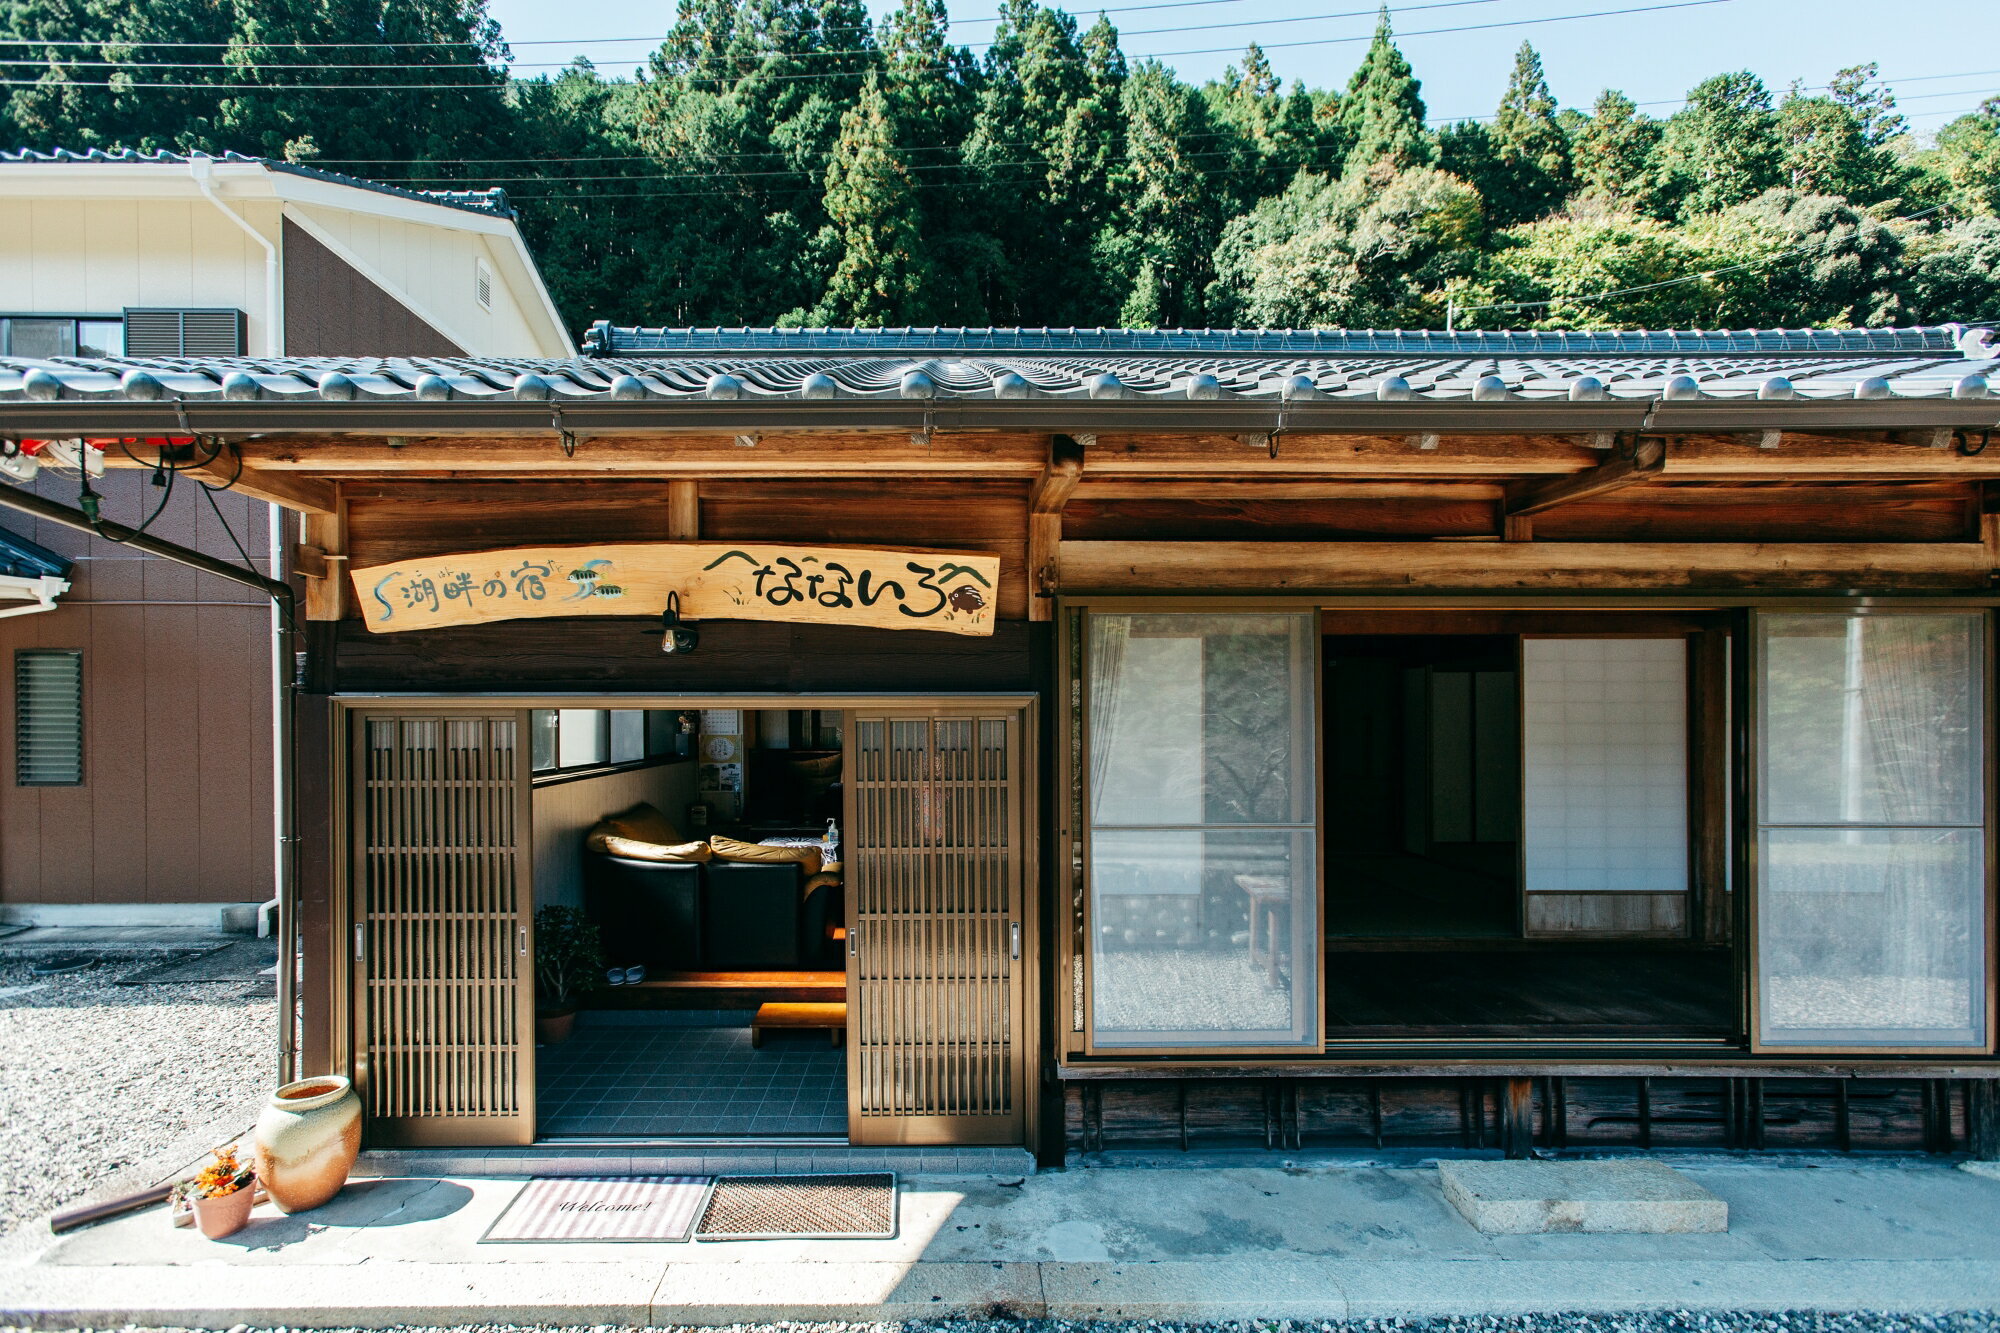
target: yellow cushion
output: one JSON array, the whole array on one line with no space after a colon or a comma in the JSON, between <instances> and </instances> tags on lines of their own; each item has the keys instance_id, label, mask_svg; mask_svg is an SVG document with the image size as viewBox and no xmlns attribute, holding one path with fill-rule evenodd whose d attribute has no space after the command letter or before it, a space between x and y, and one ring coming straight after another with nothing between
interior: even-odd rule
<instances>
[{"instance_id":1,"label":"yellow cushion","mask_svg":"<svg viewBox=\"0 0 2000 1333\"><path fill-rule=\"evenodd\" d=\"M822 855L818 847L783 847L749 843L716 834L709 840L716 858L726 861L772 864L796 862L803 866L805 875L809 877L820 872Z\"/></svg>"},{"instance_id":2,"label":"yellow cushion","mask_svg":"<svg viewBox=\"0 0 2000 1333\"><path fill-rule=\"evenodd\" d=\"M591 850L629 859L669 863L699 863L711 860L712 852L708 845L699 841L672 845L661 844L594 831L586 841Z\"/></svg>"},{"instance_id":3,"label":"yellow cushion","mask_svg":"<svg viewBox=\"0 0 2000 1333\"><path fill-rule=\"evenodd\" d=\"M649 803L641 802L625 810L604 817L602 824L612 826L607 830L616 836L663 845L681 844L686 840L667 816Z\"/></svg>"}]
</instances>

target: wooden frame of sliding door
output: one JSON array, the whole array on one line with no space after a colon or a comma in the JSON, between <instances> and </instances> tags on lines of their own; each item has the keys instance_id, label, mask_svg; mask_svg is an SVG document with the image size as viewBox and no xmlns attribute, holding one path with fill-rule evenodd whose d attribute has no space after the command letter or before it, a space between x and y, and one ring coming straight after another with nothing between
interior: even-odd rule
<instances>
[{"instance_id":1,"label":"wooden frame of sliding door","mask_svg":"<svg viewBox=\"0 0 2000 1333\"><path fill-rule=\"evenodd\" d=\"M1746 976L1744 991L1749 1048L1753 1055L1808 1057L1821 1055L1946 1056L1973 1058L1993 1055L2000 1040L1994 1007L2000 999L2000 961L1994 956L2000 937L2000 905L1995 902L2000 873L2000 743L1996 743L1996 726L2000 726L2000 682L1996 682L1996 612L1990 603L1955 600L1872 599L1865 601L1810 605L1764 605L1748 608L1741 655L1743 716L1738 723L1744 754L1738 827L1742 835L1738 887ZM1763 716L1760 614L1812 613L1881 616L1976 612L1981 618L1982 719L1980 764L1983 820L1982 946L1985 1040L1982 1045L1925 1046L1768 1044L1763 1041L1761 954L1759 923L1762 818L1760 773Z\"/></svg>"},{"instance_id":2,"label":"wooden frame of sliding door","mask_svg":"<svg viewBox=\"0 0 2000 1333\"><path fill-rule=\"evenodd\" d=\"M1324 794L1324 750L1317 733L1322 724L1324 676L1318 646L1321 636L1316 614L1310 632L1313 667L1308 684L1313 718L1309 767L1313 780L1313 847L1319 894L1315 915L1315 990L1312 1014L1318 1039L1314 1046L1101 1046L1096 1043L1089 967L1090 895L1088 887L1090 836L1083 779L1088 763L1090 728L1084 636L1076 634L1078 614L1093 612L1125 613L1300 614L1322 610L1321 600L1295 597L1078 597L1058 602L1058 695L1067 713L1057 733L1064 739L1057 760L1058 868L1071 904L1065 929L1059 929L1055 956L1056 994L1070 996L1071 1021L1058 1027L1063 1055L1116 1056L1156 1059L1305 1056L1326 1051L1326 1017L1324 929L1325 822L1321 805ZM1294 751L1295 771L1301 757Z\"/></svg>"},{"instance_id":3,"label":"wooden frame of sliding door","mask_svg":"<svg viewBox=\"0 0 2000 1333\"><path fill-rule=\"evenodd\" d=\"M525 746L527 713L538 708L699 709L706 708L765 709L815 708L829 710L942 708L956 711L1016 709L1023 714L1022 815L1024 830L1021 919L1023 936L1021 1045L1023 1141L1032 1144L1040 1130L1040 1099L1035 1095L1041 1056L1040 844L1038 696L1018 693L875 693L731 694L705 693L608 695L598 691L535 693L340 695L330 699L329 750L335 843L341 849L332 866L331 978L334 1062L341 1072L355 1075L363 1027L356 1007L363 999L354 979L353 932L356 921L355 865L363 830L353 806L352 787L360 768L358 722L360 714L519 713ZM423 1146L479 1146L479 1142L443 1126L437 1135L423 1135ZM524 979L526 1005L533 1016L533 969ZM532 810L523 826L529 840L527 854L532 865ZM532 1120L535 1089L526 1090ZM532 799L532 783L523 789Z\"/></svg>"},{"instance_id":4,"label":"wooden frame of sliding door","mask_svg":"<svg viewBox=\"0 0 2000 1333\"><path fill-rule=\"evenodd\" d=\"M1045 979L1040 924L1042 914L1040 820L1040 708L1033 695L991 701L938 695L929 701L906 700L893 707L851 706L843 710L844 836L843 856L852 864L859 792L853 774L856 717L866 714L888 721L976 720L980 715L1009 714L1015 734L1013 795L1018 843L1015 854L1013 922L1020 938L1020 954L1015 963L1012 1096L1018 1109L1019 1142L1032 1146L1040 1129L1041 995ZM848 945L844 958L850 1000L847 1032L849 1132L852 1143L875 1145L945 1145L974 1142L940 1130L934 1117L871 1118L864 1133L858 1068L863 1046L855 1030L858 957L855 936L858 895L851 891L846 896Z\"/></svg>"}]
</instances>

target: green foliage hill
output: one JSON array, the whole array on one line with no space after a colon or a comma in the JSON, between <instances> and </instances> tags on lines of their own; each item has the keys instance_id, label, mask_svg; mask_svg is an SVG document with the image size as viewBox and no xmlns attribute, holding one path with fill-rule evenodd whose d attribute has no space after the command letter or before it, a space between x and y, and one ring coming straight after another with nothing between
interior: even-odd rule
<instances>
[{"instance_id":1,"label":"green foliage hill","mask_svg":"<svg viewBox=\"0 0 2000 1333\"><path fill-rule=\"evenodd\" d=\"M1535 48L1522 44L1493 116L1435 126L1386 13L1344 89L1286 85L1257 45L1221 78L1196 88L1156 62L1129 63L1105 15L1087 24L1038 0L1006 0L983 51L953 44L944 0L903 0L878 24L860 0L680 0L671 29L640 71L614 77L582 60L557 73L521 78L482 0L0 0L0 57L8 61L0 146L240 151L426 188L505 186L570 324L946 324L1567 327L1843 326L2000 319L2000 97L1919 140L1869 64L1776 96L1752 72L1724 72L1695 86L1680 109L1656 119L1610 88L1587 109L1558 106Z\"/></svg>"}]
</instances>

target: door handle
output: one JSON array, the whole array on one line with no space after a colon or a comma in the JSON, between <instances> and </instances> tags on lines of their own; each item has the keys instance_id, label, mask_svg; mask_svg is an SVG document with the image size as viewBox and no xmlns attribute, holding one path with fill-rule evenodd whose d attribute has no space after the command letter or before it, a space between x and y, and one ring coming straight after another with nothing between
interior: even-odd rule
<instances>
[{"instance_id":1,"label":"door handle","mask_svg":"<svg viewBox=\"0 0 2000 1333\"><path fill-rule=\"evenodd\" d=\"M519 927L518 944L518 951L520 956L527 957L529 952L528 941L528 928L523 924Z\"/></svg>"},{"instance_id":2,"label":"door handle","mask_svg":"<svg viewBox=\"0 0 2000 1333\"><path fill-rule=\"evenodd\" d=\"M1010 930L1010 955L1012 960L1019 960L1021 956L1022 933L1020 923L1016 921L1009 922Z\"/></svg>"},{"instance_id":3,"label":"door handle","mask_svg":"<svg viewBox=\"0 0 2000 1333\"><path fill-rule=\"evenodd\" d=\"M354 933L354 961L362 961L364 957L365 926L356 924L353 929Z\"/></svg>"},{"instance_id":4,"label":"door handle","mask_svg":"<svg viewBox=\"0 0 2000 1333\"><path fill-rule=\"evenodd\" d=\"M850 957L858 957L858 925L849 925L847 932L847 939Z\"/></svg>"}]
</instances>

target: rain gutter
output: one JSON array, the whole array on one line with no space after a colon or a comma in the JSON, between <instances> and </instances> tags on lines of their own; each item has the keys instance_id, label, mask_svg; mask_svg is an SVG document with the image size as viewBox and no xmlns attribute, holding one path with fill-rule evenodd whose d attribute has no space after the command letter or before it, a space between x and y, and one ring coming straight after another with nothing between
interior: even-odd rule
<instances>
[{"instance_id":1,"label":"rain gutter","mask_svg":"<svg viewBox=\"0 0 2000 1333\"><path fill-rule=\"evenodd\" d=\"M33 437L176 434L189 430L238 438L272 434L425 435L528 435L552 432L559 404L561 427L582 434L677 431L920 430L1119 431L1208 434L1246 432L1393 435L1428 431L1473 434L1555 434L1639 430L1657 433L1768 430L1877 430L1928 427L1988 429L2000 422L2000 404L1985 398L1657 401L1651 398L1610 401L1181 401L1068 399L617 400L597 396L555 399L420 400L411 398L323 400L303 395L297 400L0 399L0 434Z\"/></svg>"}]
</instances>

